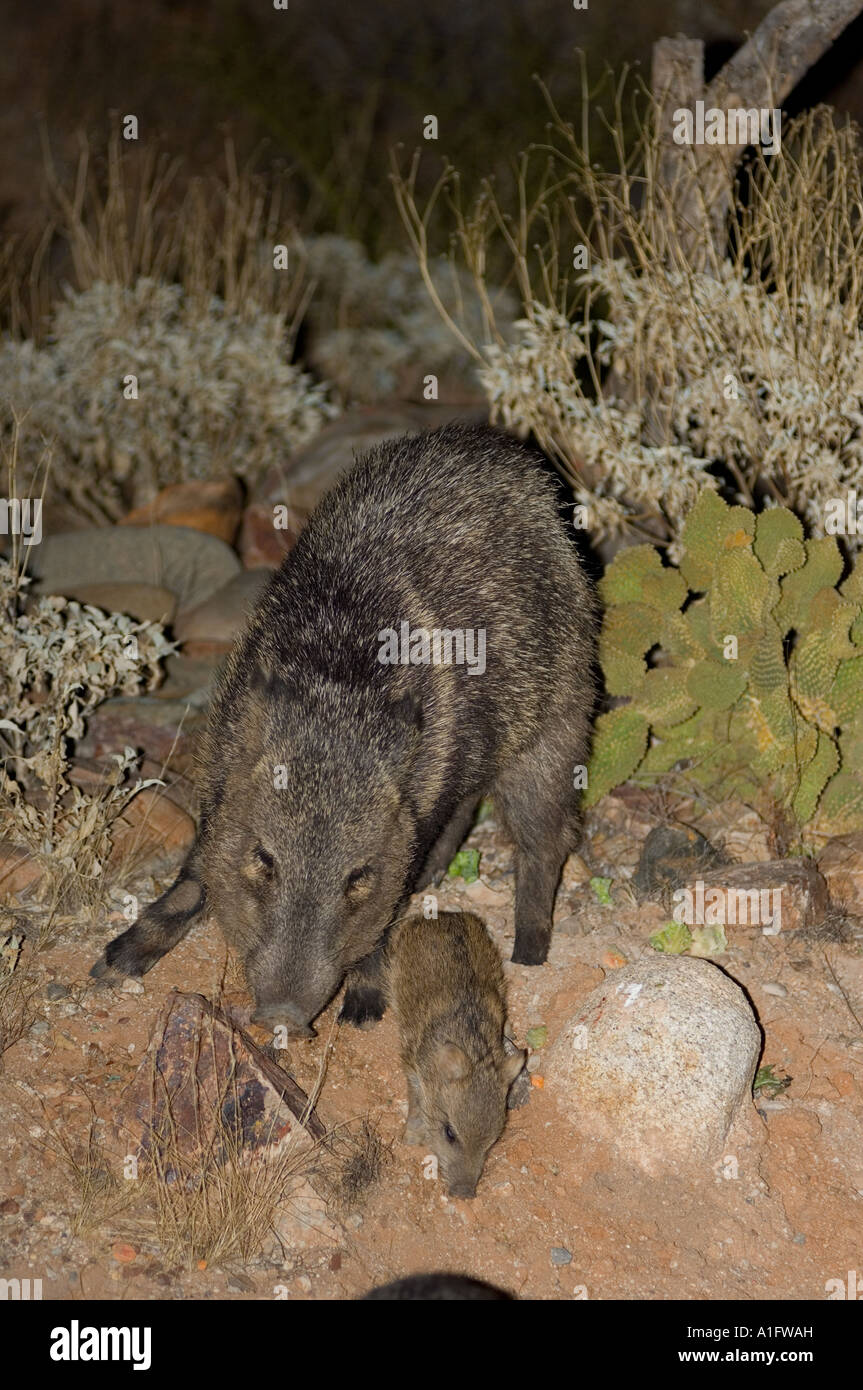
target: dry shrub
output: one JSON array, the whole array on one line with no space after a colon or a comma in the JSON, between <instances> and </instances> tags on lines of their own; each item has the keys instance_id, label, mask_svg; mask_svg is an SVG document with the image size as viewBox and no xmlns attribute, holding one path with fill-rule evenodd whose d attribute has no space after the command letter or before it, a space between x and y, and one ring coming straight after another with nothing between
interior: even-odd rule
<instances>
[{"instance_id":1,"label":"dry shrub","mask_svg":"<svg viewBox=\"0 0 863 1390\"><path fill-rule=\"evenodd\" d=\"M694 254L689 229L674 215L674 188L664 178L655 104L644 90L635 96L638 138L627 145L621 132L633 127L622 82L610 118L598 117L617 150L617 168L607 173L592 163L587 82L580 131L553 111L548 140L521 157L517 206L503 207L491 184L471 207L462 207L455 171L446 170L422 211L415 196L416 163L406 175L395 174L396 197L432 298L430 228L443 207L454 231L455 255L471 272L482 295L490 256L505 246L524 313L515 343L497 330L489 295L489 331L482 339L438 302L453 331L475 355L494 417L522 436L532 433L572 483L597 536L634 531L651 540L672 544L700 486L725 486L744 504L779 503L794 508L816 533L823 533L825 500L843 495L859 479L863 454L863 215L859 135L852 125L838 127L830 110L819 108L786 125L780 151L770 159L758 148L737 184L729 247L718 255ZM588 249L588 268L577 268L577 247ZM532 175L536 161L545 161L542 181Z\"/></svg>"},{"instance_id":2,"label":"dry shrub","mask_svg":"<svg viewBox=\"0 0 863 1390\"><path fill-rule=\"evenodd\" d=\"M7 844L22 847L39 865L42 872L31 899L56 910L101 898L105 885L104 872L115 822L136 792L153 783L134 778L137 756L131 748L114 757L115 768L96 792L86 792L70 780L72 750L94 708L108 697L152 689L161 679L161 661L173 648L161 625L112 614L60 597L30 597L26 566L27 552L15 537L10 560L0 557L0 797L0 836ZM14 447L7 457L8 495L14 499L17 491L17 453Z\"/></svg>"},{"instance_id":3,"label":"dry shrub","mask_svg":"<svg viewBox=\"0 0 863 1390\"><path fill-rule=\"evenodd\" d=\"M125 148L115 132L104 161L96 161L84 140L74 178L64 181L45 150L50 224L71 270L62 297L40 260L27 277L41 286L42 311L28 339L7 338L0 347L0 424L8 438L15 416L21 421L20 468L27 486L46 442L53 444L52 487L93 521L113 520L169 483L228 472L255 479L311 436L335 411L324 388L291 362L296 332L309 294L302 247L292 223L284 221L282 182L237 169L232 145L227 142L225 177L183 179L181 165L153 147ZM6 264L7 305L22 298L23 266ZM274 269L275 246L288 248L288 269ZM137 380L137 398L127 395L131 377Z\"/></svg>"},{"instance_id":4,"label":"dry shrub","mask_svg":"<svg viewBox=\"0 0 863 1390\"><path fill-rule=\"evenodd\" d=\"M306 320L306 354L310 365L351 400L374 401L390 395L422 397L424 379L429 374L466 384L479 393L480 385L472 375L473 356L453 337L427 294L413 254L390 252L377 263L370 261L360 243L332 235L306 238L305 251L312 290ZM445 257L430 261L429 270L441 301L450 313L463 314L476 337L484 333L483 305L466 270L456 270ZM507 331L516 317L517 301L512 293L495 293L496 320L501 331Z\"/></svg>"}]
</instances>

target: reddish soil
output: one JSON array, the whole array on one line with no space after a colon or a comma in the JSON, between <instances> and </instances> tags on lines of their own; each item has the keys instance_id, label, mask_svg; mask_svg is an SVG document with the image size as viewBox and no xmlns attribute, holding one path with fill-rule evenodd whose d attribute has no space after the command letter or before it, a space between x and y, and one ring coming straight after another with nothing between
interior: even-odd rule
<instances>
[{"instance_id":1,"label":"reddish soil","mask_svg":"<svg viewBox=\"0 0 863 1390\"><path fill-rule=\"evenodd\" d=\"M406 1105L391 1018L366 1032L337 1025L335 1003L318 1022L318 1037L290 1045L290 1071L310 1091L327 1060L318 1111L328 1126L370 1118L392 1154L351 1215L339 1214L284 1261L261 1257L243 1266L201 1268L164 1257L155 1239L137 1238L131 1251L117 1251L118 1229L110 1222L74 1233L82 1194L51 1133L83 1151L91 1118L107 1136L167 994L174 988L239 999L237 977L214 923L200 926L146 978L141 994L107 989L87 980L88 966L118 923L102 922L85 931L80 924L32 958L37 1026L6 1052L0 1086L0 1267L5 1277L42 1277L44 1298L274 1298L346 1299L407 1272L459 1269L533 1299L823 1299L830 1279L844 1279L863 1259L863 1028L863 953L854 926L847 940L730 928L730 949L718 962L747 991L765 1035L762 1061L793 1080L777 1099L758 1102L749 1138L732 1140L717 1167L649 1180L580 1130L578 1113L564 1117L535 1053L528 1104L512 1111L473 1202L450 1200L423 1172L423 1152L399 1142ZM668 917L659 906L637 906L625 883L644 835L595 818L583 855L591 873L616 872L612 907L598 904L576 857L568 864L555 915L561 923L545 968L507 967L511 1020L520 1043L529 1027L545 1024L550 1044L583 997L614 967L651 951L647 935ZM511 855L491 822L472 832L486 886L448 880L439 893L440 908L474 906L508 958L513 937ZM44 990L53 981L70 986L70 996L48 1002ZM568 1264L552 1261L555 1246L572 1254Z\"/></svg>"}]
</instances>

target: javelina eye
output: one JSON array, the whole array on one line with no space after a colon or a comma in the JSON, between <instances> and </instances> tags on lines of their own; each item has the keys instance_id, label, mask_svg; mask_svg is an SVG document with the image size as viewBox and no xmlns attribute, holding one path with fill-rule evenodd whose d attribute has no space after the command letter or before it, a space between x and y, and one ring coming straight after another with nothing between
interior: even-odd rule
<instances>
[{"instance_id":1,"label":"javelina eye","mask_svg":"<svg viewBox=\"0 0 863 1390\"><path fill-rule=\"evenodd\" d=\"M260 845L256 845L250 853L241 867L242 874L253 891L258 892L269 885L271 880L275 877L276 869L274 856Z\"/></svg>"},{"instance_id":2,"label":"javelina eye","mask_svg":"<svg viewBox=\"0 0 863 1390\"><path fill-rule=\"evenodd\" d=\"M365 865L354 869L348 876L344 885L344 893L350 904L356 905L366 900L373 889L374 872L371 865Z\"/></svg>"},{"instance_id":3,"label":"javelina eye","mask_svg":"<svg viewBox=\"0 0 863 1390\"><path fill-rule=\"evenodd\" d=\"M272 855L266 850L262 846L258 845L255 849L255 857L258 864L269 874L273 873L275 866L275 861Z\"/></svg>"},{"instance_id":4,"label":"javelina eye","mask_svg":"<svg viewBox=\"0 0 863 1390\"><path fill-rule=\"evenodd\" d=\"M450 1125L446 1124L444 1127L444 1133L445 1137L450 1144L457 1144L457 1137L454 1131Z\"/></svg>"}]
</instances>

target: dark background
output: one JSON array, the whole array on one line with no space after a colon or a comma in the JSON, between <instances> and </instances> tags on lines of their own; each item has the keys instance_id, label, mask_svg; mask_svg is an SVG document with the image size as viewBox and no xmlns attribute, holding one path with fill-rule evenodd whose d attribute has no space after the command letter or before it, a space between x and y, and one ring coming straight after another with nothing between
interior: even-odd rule
<instances>
[{"instance_id":1,"label":"dark background","mask_svg":"<svg viewBox=\"0 0 863 1390\"><path fill-rule=\"evenodd\" d=\"M431 111L439 117L441 134L422 176L431 180L435 155L445 155L460 169L468 194L490 173L505 181L513 155L542 136L547 111L532 74L541 73L564 114L577 118L581 94L577 47L586 51L592 85L609 65L639 64L648 79L651 45L657 37L682 33L707 40L708 78L772 6L770 0L591 0L588 11L575 11L569 0L362 0L291 0L288 12L276 11L269 0L43 0L38 6L0 0L3 162L0 168L0 237L29 230L40 217L40 119L61 172L74 166L77 131L87 133L98 156L112 112L137 114L142 142L157 137L163 148L185 155L190 172L215 172L222 166L225 130L233 134L241 161L253 157L257 169L281 162L291 171L295 214L309 231L334 231L359 238L374 255L403 242L388 182L389 148L401 142L408 154L420 142L422 117ZM863 118L863 24L850 28L792 98L790 110L822 100ZM596 129L597 155L602 158L602 133Z\"/></svg>"}]
</instances>

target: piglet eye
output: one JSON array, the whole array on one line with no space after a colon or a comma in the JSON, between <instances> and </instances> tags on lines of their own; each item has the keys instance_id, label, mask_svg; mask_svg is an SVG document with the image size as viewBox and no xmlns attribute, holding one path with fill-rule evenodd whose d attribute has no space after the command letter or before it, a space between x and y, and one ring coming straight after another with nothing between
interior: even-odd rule
<instances>
[{"instance_id":1,"label":"piglet eye","mask_svg":"<svg viewBox=\"0 0 863 1390\"><path fill-rule=\"evenodd\" d=\"M446 1124L444 1127L444 1133L445 1137L450 1144L457 1144L457 1137L454 1131L450 1125Z\"/></svg>"}]
</instances>

